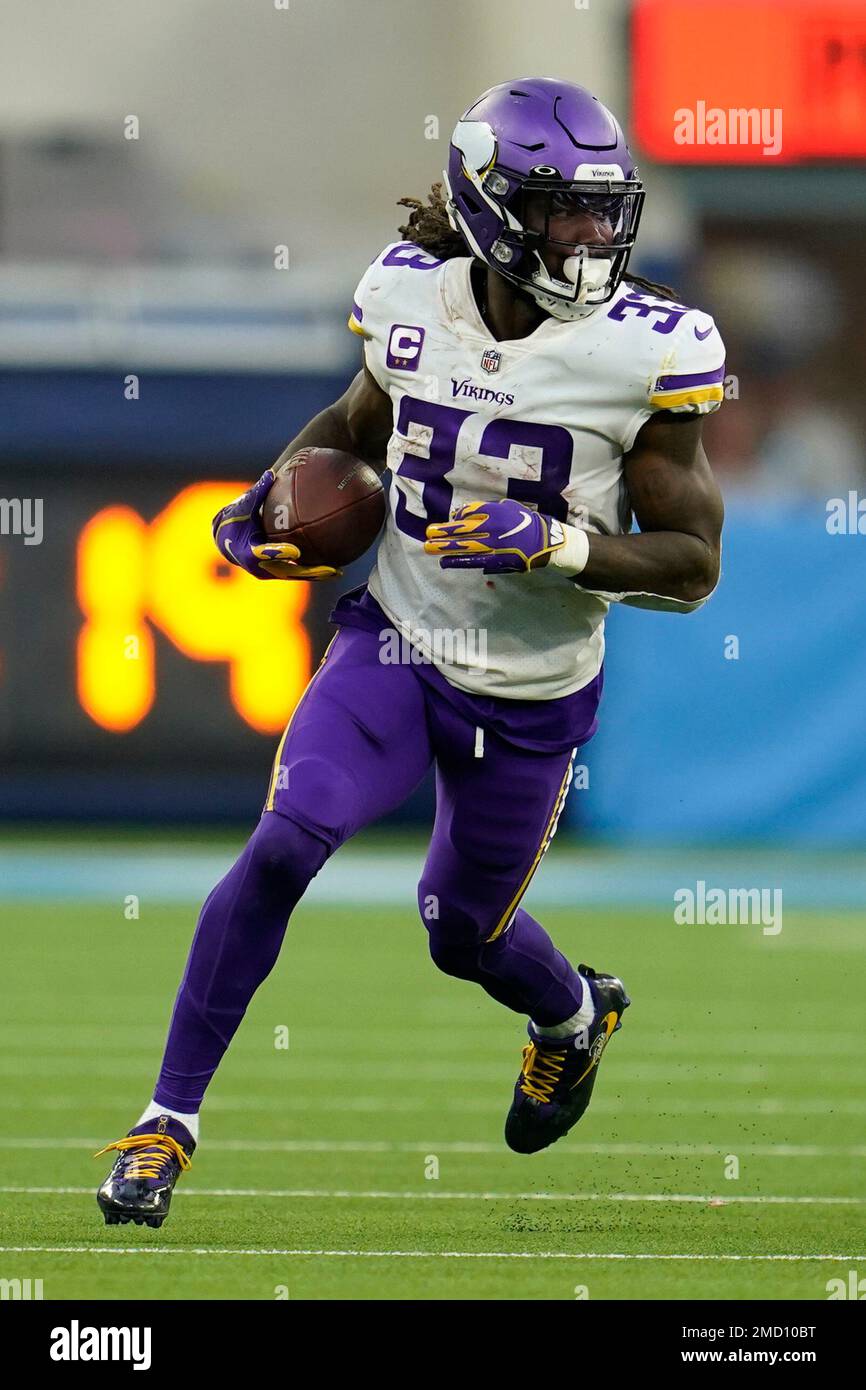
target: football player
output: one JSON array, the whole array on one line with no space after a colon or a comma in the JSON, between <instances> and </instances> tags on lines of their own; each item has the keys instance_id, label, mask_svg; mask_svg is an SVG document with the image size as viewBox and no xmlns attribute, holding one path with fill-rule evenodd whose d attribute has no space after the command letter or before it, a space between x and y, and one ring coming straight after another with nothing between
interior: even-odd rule
<instances>
[{"instance_id":1,"label":"football player","mask_svg":"<svg viewBox=\"0 0 866 1390\"><path fill-rule=\"evenodd\" d=\"M204 1093L256 990L277 960L289 916L326 859L355 832L400 805L434 764L438 807L417 901L435 965L528 1019L528 1040L505 1124L505 1142L518 1153L535 1153L565 1135L587 1109L604 1049L630 1001L619 978L568 961L521 902L555 831L570 784L574 752L594 733L602 683L604 618L612 600L689 612L705 601L718 581L722 505L701 444L702 418L723 400L724 348L711 317L628 271L645 193L617 120L589 91L567 82L535 77L494 86L471 106L454 129L444 178L424 205L414 200L403 238L376 257L360 281L348 324L363 341L363 365L346 392L291 440L283 459L310 445L345 450L390 473L388 517L369 582L335 604L336 635L279 744L262 816L239 860L204 903L178 994L153 1100L126 1137L109 1146L118 1156L97 1197L106 1221L163 1222L177 1177L190 1166ZM214 519L215 541L225 559L263 580L323 579L335 571L303 568L296 548L266 541L259 511L275 475L272 469ZM393 661L394 633L414 659Z\"/></svg>"}]
</instances>

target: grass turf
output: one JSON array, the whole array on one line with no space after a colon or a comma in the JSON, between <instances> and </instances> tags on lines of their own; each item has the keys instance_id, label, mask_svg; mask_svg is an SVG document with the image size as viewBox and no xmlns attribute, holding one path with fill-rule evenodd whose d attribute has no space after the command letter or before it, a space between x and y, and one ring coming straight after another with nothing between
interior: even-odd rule
<instances>
[{"instance_id":1,"label":"grass turf","mask_svg":"<svg viewBox=\"0 0 866 1390\"><path fill-rule=\"evenodd\" d=\"M741 1201L742 1197L862 1197L864 1129L862 1001L866 979L857 918L788 914L780 936L764 938L759 927L675 926L669 917L641 912L544 913L545 922L570 958L622 973L635 1003L604 1059L590 1112L569 1138L531 1159L509 1153L500 1136L523 1041L523 1023L471 986L436 973L412 911L298 909L278 967L257 996L209 1094L199 1151L163 1229L104 1227L92 1196L109 1163L91 1151L127 1131L150 1094L171 1002L193 925L193 911L144 902L138 922L107 906L1 905L4 1005L0 1036L4 1115L0 1137L0 1278L42 1278L45 1298L440 1299L698 1298L824 1299L828 1279L844 1277L866 1250L863 1204ZM748 1257L843 1255L841 1262ZM282 1027L289 1028L289 1049L274 1046Z\"/></svg>"}]
</instances>

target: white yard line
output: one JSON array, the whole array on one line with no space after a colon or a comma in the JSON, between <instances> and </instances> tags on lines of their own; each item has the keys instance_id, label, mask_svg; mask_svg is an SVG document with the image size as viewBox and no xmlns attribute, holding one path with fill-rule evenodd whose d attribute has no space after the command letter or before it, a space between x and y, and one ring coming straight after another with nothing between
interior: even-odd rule
<instances>
[{"instance_id":1,"label":"white yard line","mask_svg":"<svg viewBox=\"0 0 866 1390\"><path fill-rule=\"evenodd\" d=\"M246 1249L149 1246L28 1246L0 1246L0 1254L93 1254L166 1256L305 1257L426 1259L578 1260L591 1261L778 1262L858 1262L866 1260L866 1253L838 1254L730 1254L583 1252L507 1252L327 1249L287 1248L258 1248Z\"/></svg>"},{"instance_id":2,"label":"white yard line","mask_svg":"<svg viewBox=\"0 0 866 1390\"><path fill-rule=\"evenodd\" d=\"M651 1155L684 1157L725 1155L734 1144L737 1154L758 1157L841 1157L866 1158L866 1145L821 1145L771 1144L745 1145L732 1137L717 1143L597 1143L568 1141L567 1146L544 1151L546 1159L561 1157L573 1158L578 1155L623 1156ZM343 1153L400 1154L413 1153L496 1154L507 1157L508 1151L503 1142L468 1141L274 1140L208 1139L202 1144L208 1151L254 1153ZM103 1137L32 1137L0 1136L0 1149L47 1150L54 1148L69 1150L97 1150L108 1141Z\"/></svg>"},{"instance_id":3,"label":"white yard line","mask_svg":"<svg viewBox=\"0 0 866 1390\"><path fill-rule=\"evenodd\" d=\"M328 1189L196 1188L184 1185L177 1190L185 1197L222 1197L284 1199L349 1199L411 1201L423 1200L482 1201L527 1201L625 1203L671 1203L733 1205L866 1205L866 1197L839 1195L743 1195L660 1193L598 1193L513 1192L422 1190L366 1190ZM39 1186L0 1185L0 1194L43 1195L92 1195L94 1186Z\"/></svg>"},{"instance_id":4,"label":"white yard line","mask_svg":"<svg viewBox=\"0 0 866 1390\"><path fill-rule=\"evenodd\" d=\"M352 1096L338 1101L339 1109L344 1112L387 1115L429 1113L433 1104L442 1112L472 1115L496 1115L503 1110L502 1098L482 1100L459 1096L449 1096L433 1101L427 1096L384 1097L375 1094ZM833 1099L789 1101L769 1097L750 1099L742 1096L738 1099L715 1099L712 1109L716 1115L775 1117L838 1114L857 1116L866 1113L866 1101ZM321 1099L296 1096L216 1098L208 1105L208 1113L213 1115L276 1114L321 1114L324 1107ZM26 1104L28 1109L58 1114L64 1112L115 1113L124 1108L119 1102L87 1101L83 1107L80 1096L40 1097ZM621 1096L602 1098L595 1102L595 1112L609 1114L659 1112L659 1102L651 1103L644 1097L637 1101L623 1092ZM706 1113L706 1101L666 1100L663 1107L663 1114L687 1116Z\"/></svg>"}]
</instances>

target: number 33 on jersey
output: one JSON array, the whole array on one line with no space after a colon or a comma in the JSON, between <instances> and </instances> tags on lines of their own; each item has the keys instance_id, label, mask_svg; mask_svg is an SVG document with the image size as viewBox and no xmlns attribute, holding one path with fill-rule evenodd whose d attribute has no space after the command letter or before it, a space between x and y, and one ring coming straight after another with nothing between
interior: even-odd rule
<instances>
[{"instance_id":1,"label":"number 33 on jersey","mask_svg":"<svg viewBox=\"0 0 866 1390\"><path fill-rule=\"evenodd\" d=\"M569 322L548 318L524 339L496 342L482 320L471 289L469 256L440 261L410 243L395 243L371 264L358 286L348 326L364 339L366 366L393 403L394 427L387 454L392 477L388 520L368 587L397 628L424 649L426 633L447 628L486 629L486 666L455 662L442 670L453 684L472 693L522 699L553 698L574 693L596 676L603 660L603 626L608 603L551 568L488 580L478 571L443 570L423 548L427 526L470 501L511 498L553 518L608 535L632 529L621 463L643 425L657 409L704 414L717 408L723 398L724 346L708 314L643 292L624 281L614 299Z\"/></svg>"}]
</instances>

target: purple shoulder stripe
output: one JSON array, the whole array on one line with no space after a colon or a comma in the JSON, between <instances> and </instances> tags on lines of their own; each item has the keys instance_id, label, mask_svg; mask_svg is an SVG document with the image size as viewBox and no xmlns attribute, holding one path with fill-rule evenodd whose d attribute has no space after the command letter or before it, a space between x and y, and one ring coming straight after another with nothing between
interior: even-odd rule
<instances>
[{"instance_id":1,"label":"purple shoulder stripe","mask_svg":"<svg viewBox=\"0 0 866 1390\"><path fill-rule=\"evenodd\" d=\"M658 378L655 389L659 391L688 389L686 388L723 383L725 378L725 362L719 368L708 372L684 374L670 374Z\"/></svg>"}]
</instances>

